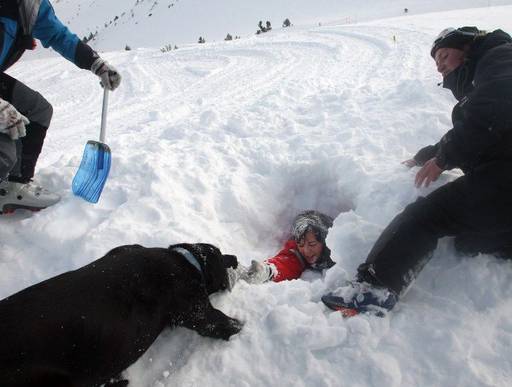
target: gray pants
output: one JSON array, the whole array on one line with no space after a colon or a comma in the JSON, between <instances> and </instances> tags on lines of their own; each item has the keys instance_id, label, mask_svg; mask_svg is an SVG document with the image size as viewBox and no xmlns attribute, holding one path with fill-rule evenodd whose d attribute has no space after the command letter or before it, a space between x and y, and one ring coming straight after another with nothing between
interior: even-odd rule
<instances>
[{"instance_id":1,"label":"gray pants","mask_svg":"<svg viewBox=\"0 0 512 387\"><path fill-rule=\"evenodd\" d=\"M11 180L23 182L27 182L33 177L36 163L42 148L47 129L50 123L53 112L52 106L41 94L33 90L17 80L4 73L0 73L0 97L13 105L19 112L27 117L30 121L26 128L28 134L20 140L14 141L7 135L0 133L0 181L8 177Z\"/></svg>"},{"instance_id":2,"label":"gray pants","mask_svg":"<svg viewBox=\"0 0 512 387\"><path fill-rule=\"evenodd\" d=\"M12 140L7 134L0 133L0 181L4 180L14 168L17 163L17 151L16 142Z\"/></svg>"}]
</instances>

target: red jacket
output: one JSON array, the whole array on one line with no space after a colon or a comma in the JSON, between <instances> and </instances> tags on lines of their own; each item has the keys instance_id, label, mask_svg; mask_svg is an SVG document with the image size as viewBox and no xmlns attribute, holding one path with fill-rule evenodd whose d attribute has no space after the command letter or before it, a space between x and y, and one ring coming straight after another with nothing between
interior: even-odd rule
<instances>
[{"instance_id":1,"label":"red jacket","mask_svg":"<svg viewBox=\"0 0 512 387\"><path fill-rule=\"evenodd\" d=\"M288 240L285 244L282 250L273 257L266 260L266 264L272 264L277 270L277 272L272 279L275 282L286 280L298 279L307 267L307 265L303 258L299 254L296 241L292 240Z\"/></svg>"}]
</instances>

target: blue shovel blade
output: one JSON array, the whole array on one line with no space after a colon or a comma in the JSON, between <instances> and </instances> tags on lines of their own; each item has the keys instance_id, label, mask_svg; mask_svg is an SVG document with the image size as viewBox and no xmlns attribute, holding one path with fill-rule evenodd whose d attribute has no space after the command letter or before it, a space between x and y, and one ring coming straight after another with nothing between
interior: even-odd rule
<instances>
[{"instance_id":1,"label":"blue shovel blade","mask_svg":"<svg viewBox=\"0 0 512 387\"><path fill-rule=\"evenodd\" d=\"M72 183L72 189L74 194L92 203L97 203L109 174L111 163L111 153L110 148L105 144L100 142L89 140L85 147L81 163Z\"/></svg>"}]
</instances>

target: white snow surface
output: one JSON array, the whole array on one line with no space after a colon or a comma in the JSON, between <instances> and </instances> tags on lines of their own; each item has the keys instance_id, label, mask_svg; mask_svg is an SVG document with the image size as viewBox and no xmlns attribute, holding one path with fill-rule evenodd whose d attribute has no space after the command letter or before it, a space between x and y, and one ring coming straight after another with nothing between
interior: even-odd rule
<instances>
[{"instance_id":1,"label":"white snow surface","mask_svg":"<svg viewBox=\"0 0 512 387\"><path fill-rule=\"evenodd\" d=\"M237 284L232 292L211 296L212 303L224 312L245 322L241 332L227 342L206 338L184 328L165 330L151 348L125 372L133 386L352 386L363 387L400 386L510 386L512 378L512 262L484 254L473 258L456 256L450 238L441 240L433 258L394 311L384 318L362 315L347 319L323 306L319 298L351 278L385 225L410 202L458 176L458 171L444 173L434 187L417 189L412 185L416 171L400 164L423 146L434 143L449 129L453 96L436 85L440 80L429 52L432 40L443 27L468 25L512 31L512 5L396 17L360 23L323 26L300 25L234 41L191 45L164 53L158 47L103 53L123 74L122 86L110 96L106 143L112 148L112 170L99 203L93 205L73 196L70 186L87 140L98 139L102 93L96 77L59 57L21 61L8 72L45 95L54 107L54 118L38 165L37 182L63 195L60 204L35 214L20 211L0 218L0 298L58 274L88 264L116 246L137 243L150 247L185 242L210 242L226 253L236 254L243 264L269 257L281 247L294 216L303 209L318 209L336 218L327 240L337 264L323 276L306 272L300 280L260 285Z\"/></svg>"},{"instance_id":2,"label":"white snow surface","mask_svg":"<svg viewBox=\"0 0 512 387\"><path fill-rule=\"evenodd\" d=\"M229 32L233 36L246 37L256 32L260 19L264 24L268 19L274 28L280 28L286 17L295 25L346 24L403 15L406 7L410 16L426 12L475 7L484 7L511 4L510 0L367 0L360 1L348 0L171 0L53 0L55 7L64 23L69 25L81 37L98 33L90 45L101 50L123 50L127 44L132 48L163 46L169 44L180 45L198 42L199 35L204 37L207 42L222 41Z\"/></svg>"}]
</instances>

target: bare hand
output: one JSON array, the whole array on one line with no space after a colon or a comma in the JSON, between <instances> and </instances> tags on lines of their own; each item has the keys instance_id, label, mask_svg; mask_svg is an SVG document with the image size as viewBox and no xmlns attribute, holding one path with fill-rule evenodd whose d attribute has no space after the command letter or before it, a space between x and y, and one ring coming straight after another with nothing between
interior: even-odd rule
<instances>
[{"instance_id":1,"label":"bare hand","mask_svg":"<svg viewBox=\"0 0 512 387\"><path fill-rule=\"evenodd\" d=\"M431 182L436 181L443 171L436 163L436 158L434 157L426 162L422 168L417 172L415 179L415 185L418 189L424 184L425 188L429 186Z\"/></svg>"},{"instance_id":2,"label":"bare hand","mask_svg":"<svg viewBox=\"0 0 512 387\"><path fill-rule=\"evenodd\" d=\"M400 163L402 164L408 167L409 168L413 168L411 167L417 166L417 164L416 160L412 159L408 159L410 160L406 160Z\"/></svg>"}]
</instances>

